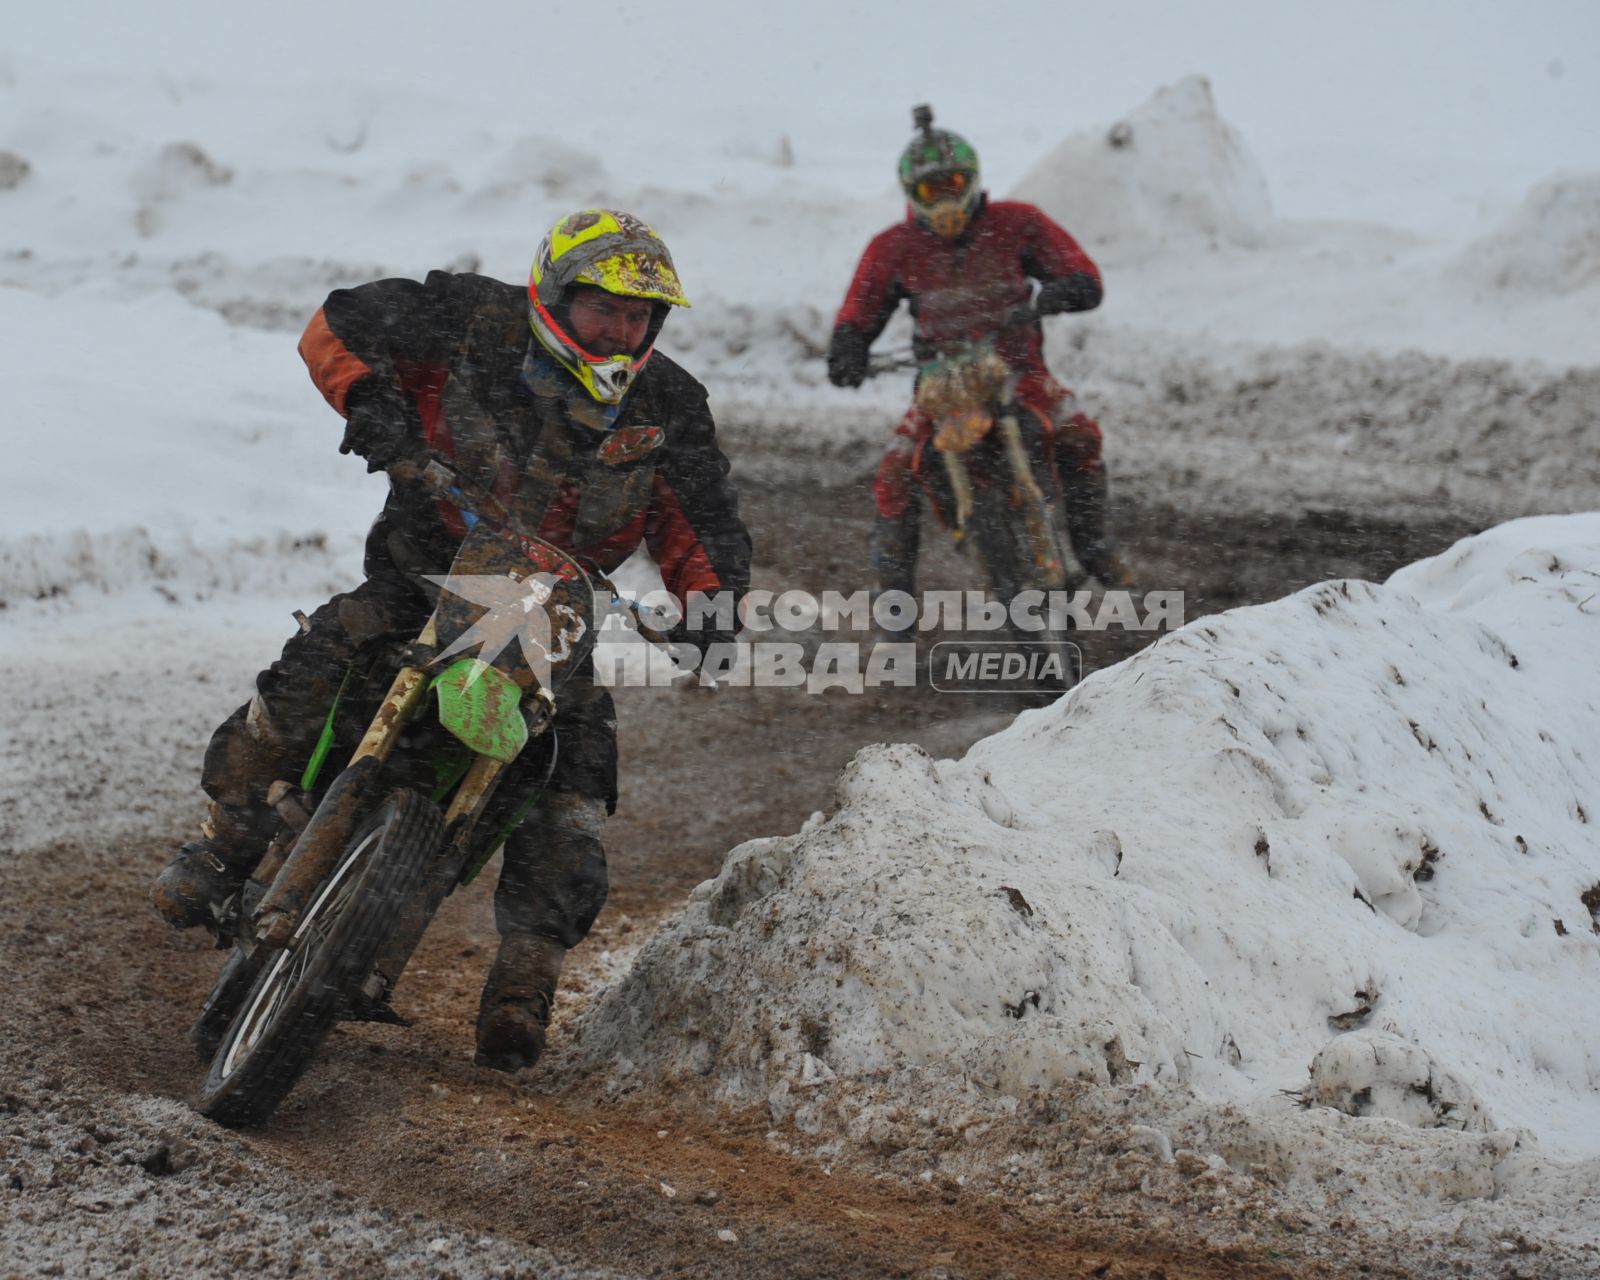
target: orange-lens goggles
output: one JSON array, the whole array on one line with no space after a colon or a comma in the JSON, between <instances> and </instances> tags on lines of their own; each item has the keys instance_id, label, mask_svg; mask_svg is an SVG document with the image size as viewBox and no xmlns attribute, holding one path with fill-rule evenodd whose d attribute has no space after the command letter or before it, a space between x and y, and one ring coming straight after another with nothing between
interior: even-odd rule
<instances>
[{"instance_id":1,"label":"orange-lens goggles","mask_svg":"<svg viewBox=\"0 0 1600 1280\"><path fill-rule=\"evenodd\" d=\"M965 173L955 172L950 174L918 182L915 189L918 200L924 203L929 203L960 196L967 190L969 180Z\"/></svg>"}]
</instances>

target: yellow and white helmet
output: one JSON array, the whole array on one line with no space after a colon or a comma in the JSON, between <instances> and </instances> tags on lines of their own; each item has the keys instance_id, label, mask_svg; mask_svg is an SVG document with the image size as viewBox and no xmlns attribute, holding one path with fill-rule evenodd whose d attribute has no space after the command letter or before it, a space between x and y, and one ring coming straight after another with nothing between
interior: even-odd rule
<instances>
[{"instance_id":1,"label":"yellow and white helmet","mask_svg":"<svg viewBox=\"0 0 1600 1280\"><path fill-rule=\"evenodd\" d=\"M573 374L595 400L614 405L621 400L647 361L670 306L689 307L667 247L653 229L631 214L592 207L572 213L559 220L542 241L530 274L531 327L540 343ZM644 299L656 304L646 338L638 350L628 353L592 353L583 348L569 330L566 313L574 287L591 284L617 296Z\"/></svg>"}]
</instances>

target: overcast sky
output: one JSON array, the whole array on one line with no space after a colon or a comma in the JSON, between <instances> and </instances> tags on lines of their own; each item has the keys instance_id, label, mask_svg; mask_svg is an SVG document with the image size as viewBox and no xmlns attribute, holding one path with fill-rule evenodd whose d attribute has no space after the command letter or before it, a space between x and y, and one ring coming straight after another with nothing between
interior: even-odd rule
<instances>
[{"instance_id":1,"label":"overcast sky","mask_svg":"<svg viewBox=\"0 0 1600 1280\"><path fill-rule=\"evenodd\" d=\"M447 7L415 0L280 0L232 12L200 0L152 0L138 5L93 0L25 8L11 16L0 52L0 85L45 70L94 67L267 83L345 81L416 88L480 105L500 122L521 115L529 133L553 133L611 154L648 146L667 171L674 140L753 130L785 131L803 159L881 151L888 166L909 132L909 106L925 99L980 147L991 183L1003 189L1065 133L1105 124L1140 104L1160 85L1196 71L1210 76L1220 110L1261 160L1284 212L1326 197L1317 175L1349 168L1345 188L1359 186L1360 156L1414 157L1417 181L1449 185L1472 171L1518 192L1557 169L1600 168L1600 4L1590 0L1317 0L1038 0L895 3L837 0L758 8L741 0L621 0L603 8L522 0L466 0ZM1359 213L1369 212L1359 191L1348 191Z\"/></svg>"}]
</instances>

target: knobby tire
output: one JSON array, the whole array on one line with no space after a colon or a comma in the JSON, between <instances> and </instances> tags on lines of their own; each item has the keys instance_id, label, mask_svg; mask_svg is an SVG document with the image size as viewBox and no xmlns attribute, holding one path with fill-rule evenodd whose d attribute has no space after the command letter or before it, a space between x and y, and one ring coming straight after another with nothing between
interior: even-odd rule
<instances>
[{"instance_id":1,"label":"knobby tire","mask_svg":"<svg viewBox=\"0 0 1600 1280\"><path fill-rule=\"evenodd\" d=\"M196 1110L229 1128L257 1124L267 1119L296 1083L366 977L399 913L417 890L441 836L442 820L437 808L417 792L401 791L388 798L351 836L335 868L308 906L289 945L265 958L257 980L221 1040L195 1103Z\"/></svg>"},{"instance_id":2,"label":"knobby tire","mask_svg":"<svg viewBox=\"0 0 1600 1280\"><path fill-rule=\"evenodd\" d=\"M1027 549L1027 540L1021 512L1009 506L1000 492L990 490L975 512L971 531L992 590L1009 608L1012 601L1025 590L1045 590L1045 584L1036 581L1037 573ZM1070 644L1070 626L1064 631L1029 631L1018 627L1008 617L1007 632L1027 653L1060 653L1065 678L1064 683L1057 685L1053 682L1041 687L1041 692L1062 693L1075 684L1081 675L1077 654ZM1059 536L1052 530L1052 537L1057 539L1056 554L1061 555Z\"/></svg>"}]
</instances>

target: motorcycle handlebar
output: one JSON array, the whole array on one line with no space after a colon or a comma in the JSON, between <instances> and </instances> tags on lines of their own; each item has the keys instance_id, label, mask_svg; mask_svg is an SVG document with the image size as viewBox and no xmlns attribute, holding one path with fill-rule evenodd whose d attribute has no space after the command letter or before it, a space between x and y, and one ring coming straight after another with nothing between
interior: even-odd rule
<instances>
[{"instance_id":1,"label":"motorcycle handlebar","mask_svg":"<svg viewBox=\"0 0 1600 1280\"><path fill-rule=\"evenodd\" d=\"M438 496L456 507L470 523L487 518L490 524L514 530L514 520L493 494L468 494L457 475L438 455L429 453L418 459L400 461L390 467L390 474L403 482L421 482ZM611 593L612 603L625 605L632 619L634 627L644 639L670 652L671 642L667 635L646 622L637 603L624 597L606 575L598 570L590 578ZM716 680L701 676L697 682L699 687L717 689Z\"/></svg>"},{"instance_id":2,"label":"motorcycle handlebar","mask_svg":"<svg viewBox=\"0 0 1600 1280\"><path fill-rule=\"evenodd\" d=\"M920 367L928 361L918 357L914 348L903 348L870 358L866 370L866 377L870 378L893 372ZM1017 327L1040 322L1044 317L1032 304L1015 307L994 329L993 334L997 336Z\"/></svg>"}]
</instances>

